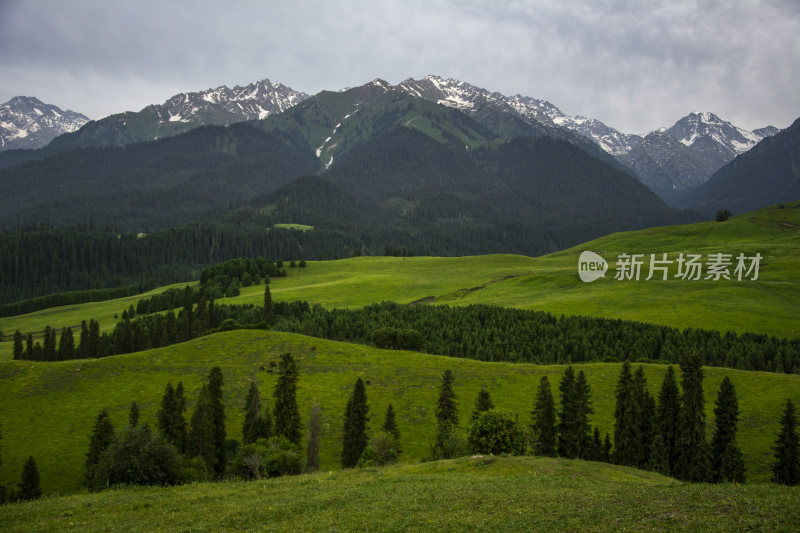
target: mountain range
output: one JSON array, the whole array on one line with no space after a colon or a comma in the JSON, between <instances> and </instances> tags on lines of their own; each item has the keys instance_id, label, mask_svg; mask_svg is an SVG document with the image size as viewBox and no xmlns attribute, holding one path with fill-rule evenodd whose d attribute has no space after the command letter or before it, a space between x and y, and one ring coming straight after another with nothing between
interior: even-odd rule
<instances>
[{"instance_id":1,"label":"mountain range","mask_svg":"<svg viewBox=\"0 0 800 533\"><path fill-rule=\"evenodd\" d=\"M642 135L623 133L595 119L567 115L549 102L521 95L507 96L471 85L462 81L430 75L420 80L408 79L394 86L382 80L373 81L385 91L401 92L459 110L491 128L497 134L506 138L521 134L564 138L601 158L600 150L615 158L621 166L666 200L674 203L685 191L701 185L717 170L764 138L775 134L779 130L771 126L749 131L737 127L711 113L690 113L671 126ZM285 111L310 96L278 83L262 80L243 87L228 88L224 86L203 91L177 94L162 104L148 106L138 112L125 112L90 122L76 132L75 121L65 120L62 129L67 133L46 144L54 137L30 136L24 144L14 143L14 132L26 131L24 123L37 117L31 109L27 115L16 105L16 115L3 122L9 133L2 132L0 150L18 148L44 148L35 152L26 151L0 154L0 167L84 146L122 145L174 135L202 125L223 124L262 119Z\"/></svg>"},{"instance_id":2,"label":"mountain range","mask_svg":"<svg viewBox=\"0 0 800 533\"><path fill-rule=\"evenodd\" d=\"M299 101L278 112L230 101L230 91L190 94L132 116L149 117L144 123L186 127L184 132L136 142L122 142L137 131L132 122L118 119L91 122L75 133L63 135L41 150L7 150L0 157L18 157L0 169L0 257L17 277L8 282L15 292L7 297L26 298L47 292L140 281L149 275L164 281L190 279L192 269L237 256L312 259L388 254L462 255L501 252L534 255L560 250L611 232L698 221L725 207L734 211L797 199L798 124L765 139L718 170L704 187L689 189L676 201L698 212L672 208L641 182L641 177L586 136L566 128L549 106L522 97L508 98L463 84L432 77L393 85L379 79L351 89L296 96ZM726 125L710 115L697 115L693 121L659 133L686 150ZM234 120L216 109L246 112L252 120L194 127L191 120ZM740 150L748 136L729 127L724 138L731 150ZM92 139L96 142L67 148L68 140ZM102 126L115 135L99 135ZM719 158L722 149L706 149ZM264 93L277 84L263 83Z\"/></svg>"}]
</instances>

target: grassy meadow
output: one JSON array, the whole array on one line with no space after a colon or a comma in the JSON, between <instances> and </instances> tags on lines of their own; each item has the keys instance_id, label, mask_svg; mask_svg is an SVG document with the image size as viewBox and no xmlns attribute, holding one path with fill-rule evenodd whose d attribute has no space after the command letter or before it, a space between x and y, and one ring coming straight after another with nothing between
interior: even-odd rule
<instances>
[{"instance_id":1,"label":"grassy meadow","mask_svg":"<svg viewBox=\"0 0 800 533\"><path fill-rule=\"evenodd\" d=\"M489 304L563 314L626 319L684 328L688 327L741 332L747 331L785 337L800 337L800 201L782 207L773 207L718 222L662 227L612 234L558 253L535 258L501 254L465 257L362 257L333 261L308 261L306 268L286 268L289 276L271 280L273 300L303 300L329 308L338 307L354 308L383 301L414 302L454 305ZM691 281L672 278L678 267L673 263L669 279L644 280L648 271L645 264L640 281L614 280L615 263L618 253L666 253L673 261L678 253L762 254L762 259L758 280L707 280ZM80 320L94 318L105 331L115 326L115 316L147 294L108 301L57 307L15 317L0 318L0 328L7 337L0 345L0 359L11 359L13 331L40 332L46 327L80 326ZM596 251L610 262L606 277L590 283L581 282L577 274L578 257L583 250ZM221 299L219 303L263 303L263 284L243 288L239 297Z\"/></svg>"},{"instance_id":2,"label":"grassy meadow","mask_svg":"<svg viewBox=\"0 0 800 533\"><path fill-rule=\"evenodd\" d=\"M561 531L696 530L729 532L734 530L789 531L800 522L800 491L773 485L687 485L655 474L600 463L531 457L496 458L478 456L430 463L312 474L258 481L193 484L170 488L136 487L34 501L0 508L0 528L7 532L106 531L123 525L129 531L158 531L168 529L187 531L261 530L266 531Z\"/></svg>"},{"instance_id":3,"label":"grassy meadow","mask_svg":"<svg viewBox=\"0 0 800 533\"><path fill-rule=\"evenodd\" d=\"M189 417L200 387L212 366L219 365L223 371L228 438L240 439L244 404L249 382L254 378L261 386L262 398L272 403L271 395L277 375L269 372L269 363L287 351L295 355L299 364L298 402L304 426L314 402L323 407L322 470L337 470L340 463L342 419L346 401L358 376L366 381L372 428L380 428L387 405L392 403L397 413L403 451L402 462L416 462L426 457L435 437L435 406L440 378L446 368L454 372L462 429L466 426L480 388L487 387L497 407L518 413L521 422L527 426L537 384L543 375L549 378L555 397L564 366L540 366L528 364L492 363L409 352L385 350L285 333L250 330L221 333L160 349L94 360L39 363L20 361L0 361L0 406L0 423L3 433L0 484L17 485L27 455L36 457L45 493L68 493L81 489L83 464L93 421L100 409L107 408L116 427L126 424L130 402L137 401L144 421L156 427L156 416L166 382L183 382L189 396ZM781 405L788 397L800 403L800 376L706 367L704 384L709 438L713 420L713 403L722 378L728 374L736 387L741 411L739 443L745 457L749 481L767 481ZM594 414L590 419L603 433L613 433L614 389L621 364L595 363L576 366L585 372L591 385ZM657 395L666 365L644 365L650 391Z\"/></svg>"}]
</instances>

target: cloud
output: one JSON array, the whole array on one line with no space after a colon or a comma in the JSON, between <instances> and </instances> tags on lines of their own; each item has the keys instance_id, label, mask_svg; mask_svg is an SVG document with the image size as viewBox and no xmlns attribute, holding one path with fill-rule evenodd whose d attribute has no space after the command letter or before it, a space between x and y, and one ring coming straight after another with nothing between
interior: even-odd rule
<instances>
[{"instance_id":1,"label":"cloud","mask_svg":"<svg viewBox=\"0 0 800 533\"><path fill-rule=\"evenodd\" d=\"M784 127L800 114L800 102L795 95L800 77L800 48L795 45L800 29L800 3L791 0L703 2L675 1L642 2L603 0L567 1L356 1L172 1L107 2L84 0L65 2L44 1L0 3L0 100L25 93L96 117L163 101L174 93L223 85L245 84L266 77L310 93L362 84L378 76L392 82L433 73L466 81L491 90L547 99L568 113L590 116L629 133L668 126L692 110L710 110L742 127L753 128L771 123Z\"/></svg>"}]
</instances>

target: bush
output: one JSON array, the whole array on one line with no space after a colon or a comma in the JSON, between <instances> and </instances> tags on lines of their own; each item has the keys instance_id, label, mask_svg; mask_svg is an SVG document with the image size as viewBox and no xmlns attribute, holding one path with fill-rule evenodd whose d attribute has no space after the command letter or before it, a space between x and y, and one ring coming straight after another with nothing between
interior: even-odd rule
<instances>
[{"instance_id":1,"label":"bush","mask_svg":"<svg viewBox=\"0 0 800 533\"><path fill-rule=\"evenodd\" d=\"M468 453L467 443L463 437L457 429L451 429L448 433L442 436L441 441L438 445L435 444L431 452L431 460L448 459L464 456Z\"/></svg>"},{"instance_id":2,"label":"bush","mask_svg":"<svg viewBox=\"0 0 800 533\"><path fill-rule=\"evenodd\" d=\"M516 415L504 411L494 410L489 410L481 413L471 425L468 437L469 452L498 455L502 454L521 455L524 451L524 435Z\"/></svg>"},{"instance_id":3,"label":"bush","mask_svg":"<svg viewBox=\"0 0 800 533\"><path fill-rule=\"evenodd\" d=\"M288 475L295 475L301 473L302 469L301 451L299 446L292 443L284 437L275 437L268 439L260 439L255 442L240 446L229 468L230 474L245 479L258 479Z\"/></svg>"},{"instance_id":4,"label":"bush","mask_svg":"<svg viewBox=\"0 0 800 533\"><path fill-rule=\"evenodd\" d=\"M387 432L382 431L376 436L371 439L368 445L364 450L358 463L359 468L367 467L382 466L396 462L400 452L400 447L395 436Z\"/></svg>"},{"instance_id":5,"label":"bush","mask_svg":"<svg viewBox=\"0 0 800 533\"><path fill-rule=\"evenodd\" d=\"M392 348L395 346L397 337L397 330L392 327L386 327L375 330L373 333L372 338L375 345L380 348Z\"/></svg>"},{"instance_id":6,"label":"bush","mask_svg":"<svg viewBox=\"0 0 800 533\"><path fill-rule=\"evenodd\" d=\"M181 481L182 470L180 457L176 449L153 434L147 426L128 427L124 434L116 436L107 449L102 453L98 462L93 471L93 476L89 483L90 490L98 490L120 484L147 485L173 485Z\"/></svg>"},{"instance_id":7,"label":"bush","mask_svg":"<svg viewBox=\"0 0 800 533\"><path fill-rule=\"evenodd\" d=\"M396 344L398 349L417 351L421 350L424 344L424 337L420 332L414 329L401 329L397 331Z\"/></svg>"}]
</instances>

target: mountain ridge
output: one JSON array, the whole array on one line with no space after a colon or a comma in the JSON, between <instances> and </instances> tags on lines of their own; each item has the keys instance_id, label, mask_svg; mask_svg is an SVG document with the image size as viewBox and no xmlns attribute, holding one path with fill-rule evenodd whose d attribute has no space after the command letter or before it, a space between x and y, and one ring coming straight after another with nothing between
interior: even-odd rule
<instances>
[{"instance_id":1,"label":"mountain ridge","mask_svg":"<svg viewBox=\"0 0 800 533\"><path fill-rule=\"evenodd\" d=\"M75 131L90 121L89 117L71 110L63 110L57 106L45 103L35 97L25 96L15 96L0 106L0 151L15 149L34 149L43 147L53 139L63 134Z\"/></svg>"}]
</instances>

